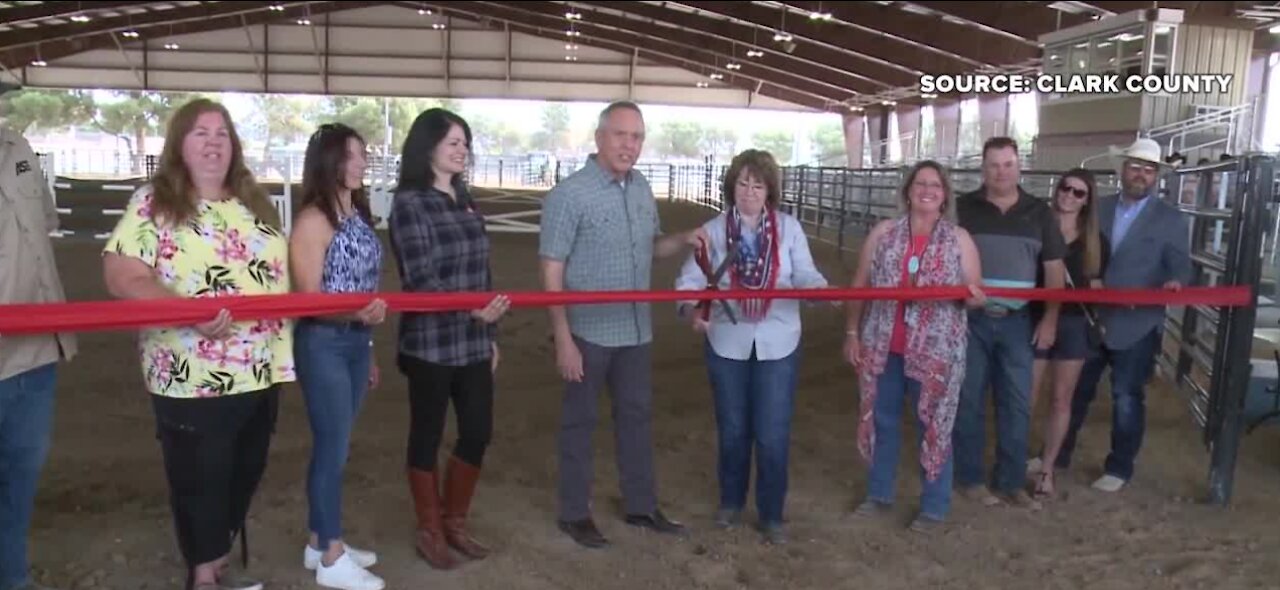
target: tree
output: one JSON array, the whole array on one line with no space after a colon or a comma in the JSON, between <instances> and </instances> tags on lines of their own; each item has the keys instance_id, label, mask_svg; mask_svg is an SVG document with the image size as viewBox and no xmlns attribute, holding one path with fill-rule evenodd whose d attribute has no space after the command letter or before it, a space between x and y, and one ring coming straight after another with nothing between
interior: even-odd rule
<instances>
[{"instance_id":1,"label":"tree","mask_svg":"<svg viewBox=\"0 0 1280 590\"><path fill-rule=\"evenodd\" d=\"M827 123L815 128L811 140L816 148L816 158L821 166L845 166L847 159L843 126L837 123Z\"/></svg>"},{"instance_id":2,"label":"tree","mask_svg":"<svg viewBox=\"0 0 1280 590\"><path fill-rule=\"evenodd\" d=\"M278 140L282 143L289 143L295 141L299 135L305 134L316 126L315 113L312 106L303 99L279 94L259 94L252 98L257 111L250 121L251 128L263 141L263 161L268 160L273 140Z\"/></svg>"},{"instance_id":3,"label":"tree","mask_svg":"<svg viewBox=\"0 0 1280 590\"><path fill-rule=\"evenodd\" d=\"M753 138L752 143L754 148L770 152L780 165L787 165L791 162L794 143L794 137L790 131L782 130L774 130L758 133Z\"/></svg>"},{"instance_id":4,"label":"tree","mask_svg":"<svg viewBox=\"0 0 1280 590\"><path fill-rule=\"evenodd\" d=\"M570 128L570 117L567 105L560 103L553 103L544 106L541 117L542 123L542 129L533 136L533 148L544 151L559 152L568 148L571 141L569 134Z\"/></svg>"},{"instance_id":5,"label":"tree","mask_svg":"<svg viewBox=\"0 0 1280 590\"><path fill-rule=\"evenodd\" d=\"M125 141L129 149L133 172L138 175L144 172L143 158L146 153L146 140L148 136L162 133L174 111L190 101L203 96L197 93L168 93L129 91L114 93L114 101L100 105L91 123L101 131L118 137Z\"/></svg>"},{"instance_id":6,"label":"tree","mask_svg":"<svg viewBox=\"0 0 1280 590\"><path fill-rule=\"evenodd\" d=\"M654 143L654 149L661 158L699 158L701 154L701 146L705 133L703 126L699 123L691 121L665 121L659 126Z\"/></svg>"},{"instance_id":7,"label":"tree","mask_svg":"<svg viewBox=\"0 0 1280 590\"><path fill-rule=\"evenodd\" d=\"M730 161L733 157L738 138L736 133L733 129L724 127L709 127L704 129L702 136L699 142L699 146L703 154L712 156L717 161Z\"/></svg>"},{"instance_id":8,"label":"tree","mask_svg":"<svg viewBox=\"0 0 1280 590\"><path fill-rule=\"evenodd\" d=\"M7 126L21 133L25 133L33 127L42 130L51 130L82 125L91 122L97 109L91 93L83 91L23 89L0 96L0 120Z\"/></svg>"}]
</instances>

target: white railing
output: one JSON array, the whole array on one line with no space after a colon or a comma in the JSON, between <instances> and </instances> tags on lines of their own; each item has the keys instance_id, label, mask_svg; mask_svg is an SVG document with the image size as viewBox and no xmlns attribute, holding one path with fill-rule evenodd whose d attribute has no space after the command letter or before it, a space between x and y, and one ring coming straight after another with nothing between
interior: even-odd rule
<instances>
[{"instance_id":1,"label":"white railing","mask_svg":"<svg viewBox=\"0 0 1280 590\"><path fill-rule=\"evenodd\" d=\"M1194 163L1202 150L1218 148L1225 152L1238 154L1247 151L1252 142L1252 121L1257 97L1248 102L1232 106L1194 105L1191 117L1139 132L1139 136L1153 139L1162 145L1167 153L1180 153Z\"/></svg>"}]
</instances>

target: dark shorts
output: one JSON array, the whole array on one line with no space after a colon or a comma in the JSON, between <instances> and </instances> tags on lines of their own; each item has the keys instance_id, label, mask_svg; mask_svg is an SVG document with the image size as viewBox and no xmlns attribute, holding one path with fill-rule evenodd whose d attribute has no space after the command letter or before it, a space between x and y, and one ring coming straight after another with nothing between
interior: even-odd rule
<instances>
[{"instance_id":1,"label":"dark shorts","mask_svg":"<svg viewBox=\"0 0 1280 590\"><path fill-rule=\"evenodd\" d=\"M1072 313L1060 313L1054 346L1047 350L1035 349L1035 359L1052 361L1065 360L1087 360L1094 352L1089 343L1088 330L1088 324L1084 315Z\"/></svg>"}]
</instances>

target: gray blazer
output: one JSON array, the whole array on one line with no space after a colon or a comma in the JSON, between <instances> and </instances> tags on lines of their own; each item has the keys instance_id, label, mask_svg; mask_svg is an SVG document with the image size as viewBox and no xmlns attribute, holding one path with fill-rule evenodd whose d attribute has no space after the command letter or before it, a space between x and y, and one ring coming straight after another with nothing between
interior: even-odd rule
<instances>
[{"instance_id":1,"label":"gray blazer","mask_svg":"<svg viewBox=\"0 0 1280 590\"><path fill-rule=\"evenodd\" d=\"M1112 235L1119 194L1101 197L1098 201L1098 217L1101 231L1111 243L1112 255L1103 280L1106 288L1159 289L1168 281L1175 280L1187 287L1193 277L1189 249L1189 222L1187 217L1174 206L1153 195L1130 226L1121 242L1117 243ZM1105 345L1112 350L1125 350L1165 322L1165 306L1104 306L1099 306L1099 318L1105 328Z\"/></svg>"}]
</instances>

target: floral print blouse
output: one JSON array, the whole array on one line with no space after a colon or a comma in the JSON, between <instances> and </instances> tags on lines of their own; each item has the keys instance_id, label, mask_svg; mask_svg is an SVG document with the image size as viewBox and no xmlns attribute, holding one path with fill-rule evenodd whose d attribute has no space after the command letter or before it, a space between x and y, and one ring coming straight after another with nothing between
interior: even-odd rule
<instances>
[{"instance_id":1,"label":"floral print blouse","mask_svg":"<svg viewBox=\"0 0 1280 590\"><path fill-rule=\"evenodd\" d=\"M178 228L158 228L151 218L151 187L144 187L134 194L103 250L139 259L152 267L161 283L182 297L212 297L234 295L287 294L290 290L287 237L281 232L260 221L237 198L218 202L201 201L197 215ZM222 342L206 339L191 326L142 329L139 345L143 375L149 393L180 398L207 398L259 391L278 383L295 381L291 320L266 320L234 322L231 336Z\"/></svg>"}]
</instances>

